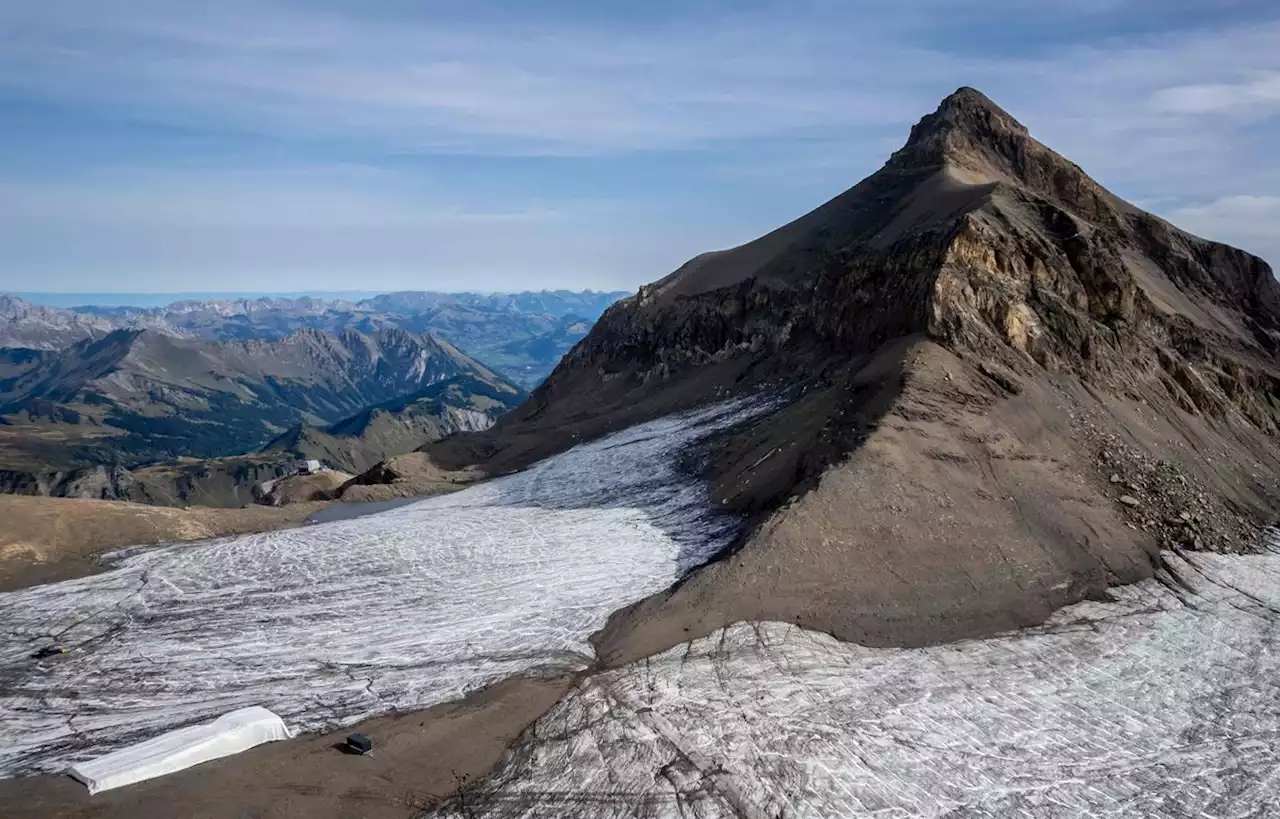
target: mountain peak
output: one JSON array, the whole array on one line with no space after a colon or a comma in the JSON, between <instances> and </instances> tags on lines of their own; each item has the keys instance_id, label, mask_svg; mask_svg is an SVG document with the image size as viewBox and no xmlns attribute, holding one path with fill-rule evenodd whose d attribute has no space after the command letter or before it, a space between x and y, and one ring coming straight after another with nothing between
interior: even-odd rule
<instances>
[{"instance_id":1,"label":"mountain peak","mask_svg":"<svg viewBox=\"0 0 1280 819\"><path fill-rule=\"evenodd\" d=\"M975 156L1006 157L1018 152L1031 137L1028 129L1015 118L979 91L970 87L961 87L943 99L935 111L925 116L914 126L904 147L895 153L889 163L899 167L917 167L942 164L949 161L970 159Z\"/></svg>"},{"instance_id":2,"label":"mountain peak","mask_svg":"<svg viewBox=\"0 0 1280 819\"><path fill-rule=\"evenodd\" d=\"M961 87L942 100L934 114L925 117L920 123L934 128L948 126L963 129L976 135L993 132L1013 133L1028 136L1030 132L1019 121L981 92L970 87Z\"/></svg>"},{"instance_id":3,"label":"mountain peak","mask_svg":"<svg viewBox=\"0 0 1280 819\"><path fill-rule=\"evenodd\" d=\"M19 297L0 292L0 317L11 319L16 319L21 317L30 311L31 305Z\"/></svg>"},{"instance_id":4,"label":"mountain peak","mask_svg":"<svg viewBox=\"0 0 1280 819\"><path fill-rule=\"evenodd\" d=\"M952 111L976 111L980 110L989 111L1005 117L1009 116L1001 107L980 91L972 87L962 86L944 98L940 103L937 112Z\"/></svg>"}]
</instances>

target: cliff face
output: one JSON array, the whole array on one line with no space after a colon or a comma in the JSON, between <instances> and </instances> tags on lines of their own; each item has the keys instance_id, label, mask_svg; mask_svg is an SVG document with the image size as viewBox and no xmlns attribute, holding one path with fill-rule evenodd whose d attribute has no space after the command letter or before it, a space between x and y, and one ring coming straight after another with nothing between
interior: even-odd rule
<instances>
[{"instance_id":1,"label":"cliff face","mask_svg":"<svg viewBox=\"0 0 1280 819\"><path fill-rule=\"evenodd\" d=\"M264 482L290 475L294 471L295 459L276 454L202 460L188 459L130 469L115 465L66 470L42 469L0 469L0 494L135 502L158 506L244 507L256 502L254 487Z\"/></svg>"},{"instance_id":2,"label":"cliff face","mask_svg":"<svg viewBox=\"0 0 1280 819\"><path fill-rule=\"evenodd\" d=\"M485 434L453 438L423 449L436 467L501 472L610 429L734 394L768 391L789 399L776 413L717 442L706 466L717 504L748 516L738 549L670 591L617 616L598 639L603 656L618 660L642 656L741 619L786 619L866 643L921 643L1039 622L1057 607L1152 574L1161 548L1249 549L1280 510L1280 360L1280 290L1266 263L1246 253L1192 236L1114 196L980 93L961 88L915 126L906 144L875 174L814 211L752 243L699 257L611 308L530 400Z\"/></svg>"},{"instance_id":3,"label":"cliff face","mask_svg":"<svg viewBox=\"0 0 1280 819\"><path fill-rule=\"evenodd\" d=\"M1280 339L1280 289L1266 263L1239 250L1193 237L1111 195L1074 165L1033 140L1023 128L975 91L961 90L914 130L912 142L890 161L890 166L938 158L951 173L968 173L992 185L978 206L957 221L931 292L929 334L949 348L1088 377L1130 397L1165 394L1187 410L1220 416L1237 411L1265 432L1274 433L1276 419L1268 398L1275 390L1277 343Z\"/></svg>"}]
</instances>

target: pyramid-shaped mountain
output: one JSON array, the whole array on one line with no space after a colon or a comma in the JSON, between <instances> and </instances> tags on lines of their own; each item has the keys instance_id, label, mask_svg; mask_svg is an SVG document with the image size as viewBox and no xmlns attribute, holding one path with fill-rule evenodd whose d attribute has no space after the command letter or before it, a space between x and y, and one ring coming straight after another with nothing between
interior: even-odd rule
<instances>
[{"instance_id":1,"label":"pyramid-shaped mountain","mask_svg":"<svg viewBox=\"0 0 1280 819\"><path fill-rule=\"evenodd\" d=\"M786 398L784 407L716 442L706 467L717 503L751 521L735 550L670 591L618 615L598 638L603 656L617 660L646 655L740 619L788 620L864 643L923 643L1039 622L1057 607L1157 572L1161 549L1248 549L1280 509L1280 290L1267 264L1245 252L1190 235L1113 195L980 93L966 87L946 98L878 172L805 216L742 247L702 255L611 308L528 401L487 433L432 444L423 451L442 470L477 465L492 475L627 424L705 403L765 391Z\"/></svg>"}]
</instances>

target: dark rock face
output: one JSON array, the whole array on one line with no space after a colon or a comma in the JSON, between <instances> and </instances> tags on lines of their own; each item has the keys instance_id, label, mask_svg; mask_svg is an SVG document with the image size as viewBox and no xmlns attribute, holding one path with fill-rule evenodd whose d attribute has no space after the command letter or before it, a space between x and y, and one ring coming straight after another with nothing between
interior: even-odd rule
<instances>
[{"instance_id":1,"label":"dark rock face","mask_svg":"<svg viewBox=\"0 0 1280 819\"><path fill-rule=\"evenodd\" d=\"M296 462L292 457L268 455L202 460L187 460L130 469L117 465L98 466L68 470L26 470L0 469L0 493L52 497L128 501L160 506L196 506L234 508L250 505L256 501L253 488L262 482L292 474Z\"/></svg>"},{"instance_id":2,"label":"dark rock face","mask_svg":"<svg viewBox=\"0 0 1280 819\"><path fill-rule=\"evenodd\" d=\"M32 471L0 469L0 493L7 494L54 496L106 499L121 499L126 496L133 481L133 476L129 471L120 467L100 467L90 469L66 471Z\"/></svg>"}]
</instances>

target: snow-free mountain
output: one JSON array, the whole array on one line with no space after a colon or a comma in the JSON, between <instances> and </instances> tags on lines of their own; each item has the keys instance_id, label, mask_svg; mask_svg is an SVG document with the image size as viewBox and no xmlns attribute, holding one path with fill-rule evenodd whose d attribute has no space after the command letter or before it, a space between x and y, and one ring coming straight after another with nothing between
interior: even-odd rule
<instances>
[{"instance_id":1,"label":"snow-free mountain","mask_svg":"<svg viewBox=\"0 0 1280 819\"><path fill-rule=\"evenodd\" d=\"M253 502L257 485L287 473L298 459L315 459L339 471L361 472L380 461L457 431L480 431L525 398L522 385L536 385L620 293L549 291L508 294L450 294L408 291L379 295L357 302L300 297L177 301L162 307L45 307L0 295L0 345L0 390L0 492L132 500L165 504L240 505Z\"/></svg>"},{"instance_id":2,"label":"snow-free mountain","mask_svg":"<svg viewBox=\"0 0 1280 819\"><path fill-rule=\"evenodd\" d=\"M17 297L0 294L0 347L56 350L85 339L99 339L116 329L150 330L177 338L199 340L278 340L305 328L338 333L349 329L367 333L393 328L439 335L524 388L536 386L609 305L627 293L550 291L504 294L449 293L406 291L375 296L356 302L305 297L177 301L162 307L100 307L89 305L69 309L39 306Z\"/></svg>"},{"instance_id":3,"label":"snow-free mountain","mask_svg":"<svg viewBox=\"0 0 1280 819\"><path fill-rule=\"evenodd\" d=\"M526 393L498 380L466 372L435 382L408 395L370 406L334 424L322 426L305 423L299 424L270 442L262 449L262 453L285 453L299 459L313 459L346 472L363 472L391 454L407 453L426 443L459 432L475 432L487 429L500 417L524 400Z\"/></svg>"},{"instance_id":4,"label":"snow-free mountain","mask_svg":"<svg viewBox=\"0 0 1280 819\"><path fill-rule=\"evenodd\" d=\"M406 412L398 439L407 449L453 429L477 429L487 425L489 410L515 403L523 392L441 338L390 328L372 332L301 330L279 340L215 342L177 338L150 330L116 330L99 339L85 339L63 350L4 358L9 376L0 380L0 482L7 491L40 494L68 494L68 481L81 487L71 494L84 494L83 469L95 472L90 497L142 499L124 491L117 476L96 476L104 467L125 468L178 458L217 459L255 451L294 428L340 426L337 433L370 453L395 454L361 435L370 422L360 421L378 408L381 426L393 425L397 412ZM453 387L425 403L413 405L425 389L448 381ZM243 473L247 466L238 460L233 467L201 464L200 471ZM468 386L482 391L483 409L476 416ZM336 464L350 468L366 465L363 460ZM261 473L252 470L241 478L262 479ZM278 471L287 459L277 457L272 469Z\"/></svg>"},{"instance_id":5,"label":"snow-free mountain","mask_svg":"<svg viewBox=\"0 0 1280 819\"><path fill-rule=\"evenodd\" d=\"M0 798L102 817L168 816L177 804L210 816L289 815L644 817L909 816L937 817L1270 816L1277 799L1275 738L1280 732L1274 641L1280 603L1280 562L1264 536L1280 515L1280 289L1263 260L1184 232L1114 196L979 92L964 87L923 118L880 171L804 217L740 248L706 254L610 308L530 397L486 431L457 433L376 465L346 485L382 500L432 487L445 494L363 517L126 554L102 574L0 594L0 682L0 773L48 773L0 785ZM298 727L331 732L215 761L90 804L61 797L65 766L248 703L264 704ZM351 730L376 738L375 757L355 760L334 750ZM24 380L45 365L17 355L3 365ZM75 649L40 661L59 639ZM37 551L38 535L8 549Z\"/></svg>"}]
</instances>

